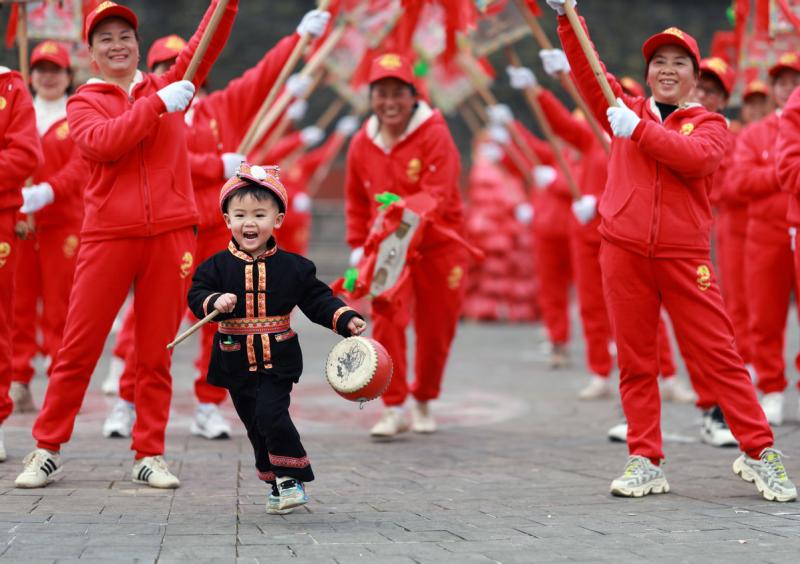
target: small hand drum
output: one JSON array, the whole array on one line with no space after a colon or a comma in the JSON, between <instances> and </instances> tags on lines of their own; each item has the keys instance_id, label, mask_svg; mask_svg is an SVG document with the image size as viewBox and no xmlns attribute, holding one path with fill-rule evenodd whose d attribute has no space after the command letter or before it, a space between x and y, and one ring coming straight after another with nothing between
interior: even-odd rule
<instances>
[{"instance_id":1,"label":"small hand drum","mask_svg":"<svg viewBox=\"0 0 800 564\"><path fill-rule=\"evenodd\" d=\"M385 348L379 342L369 338L354 336L345 339L336 344L328 355L326 366L326 378L333 389L340 395L346 399L362 403L380 397L387 389L392 375L393 367L391 358Z\"/></svg>"}]
</instances>

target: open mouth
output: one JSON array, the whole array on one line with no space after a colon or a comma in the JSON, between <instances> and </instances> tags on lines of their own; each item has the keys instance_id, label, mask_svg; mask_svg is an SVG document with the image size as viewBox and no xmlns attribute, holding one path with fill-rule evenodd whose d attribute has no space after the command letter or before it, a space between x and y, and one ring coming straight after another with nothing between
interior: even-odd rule
<instances>
[{"instance_id":1,"label":"open mouth","mask_svg":"<svg viewBox=\"0 0 800 564\"><path fill-rule=\"evenodd\" d=\"M254 240L258 238L258 233L248 232L247 233L243 233L243 238L246 240Z\"/></svg>"}]
</instances>

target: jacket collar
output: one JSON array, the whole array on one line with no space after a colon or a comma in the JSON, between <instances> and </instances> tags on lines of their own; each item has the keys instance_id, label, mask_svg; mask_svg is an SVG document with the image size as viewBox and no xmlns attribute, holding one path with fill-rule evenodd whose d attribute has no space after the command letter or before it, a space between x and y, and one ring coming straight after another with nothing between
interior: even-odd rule
<instances>
[{"instance_id":1,"label":"jacket collar","mask_svg":"<svg viewBox=\"0 0 800 564\"><path fill-rule=\"evenodd\" d=\"M130 85L127 93L131 94L136 86L144 80L144 75L141 70L137 69L135 74L133 80ZM101 78L97 77L93 77L88 80L86 84L111 84Z\"/></svg>"},{"instance_id":2,"label":"jacket collar","mask_svg":"<svg viewBox=\"0 0 800 564\"><path fill-rule=\"evenodd\" d=\"M245 252L240 249L236 240L232 238L228 246L228 250L231 254L240 259L250 263L265 259L268 257L275 255L278 249L277 242L274 236L269 239L267 246L267 250L255 259Z\"/></svg>"},{"instance_id":3,"label":"jacket collar","mask_svg":"<svg viewBox=\"0 0 800 564\"><path fill-rule=\"evenodd\" d=\"M410 120L406 130L398 140L395 146L407 138L415 131L434 115L434 111L426 102L419 100L415 111ZM383 151L388 154L392 148L386 146L379 132L380 128L380 122L374 113L367 121L366 128L366 132L367 138Z\"/></svg>"},{"instance_id":4,"label":"jacket collar","mask_svg":"<svg viewBox=\"0 0 800 564\"><path fill-rule=\"evenodd\" d=\"M37 96L33 100L36 117L37 130L40 136L44 136L52 126L66 118L66 109L67 97L65 96L55 101L47 101Z\"/></svg>"},{"instance_id":5,"label":"jacket collar","mask_svg":"<svg viewBox=\"0 0 800 564\"><path fill-rule=\"evenodd\" d=\"M649 107L654 116L656 116L662 123L663 120L659 109L655 101L654 97L651 96L649 99ZM702 107L699 103L689 102L683 104L679 106L675 112L691 108Z\"/></svg>"}]
</instances>

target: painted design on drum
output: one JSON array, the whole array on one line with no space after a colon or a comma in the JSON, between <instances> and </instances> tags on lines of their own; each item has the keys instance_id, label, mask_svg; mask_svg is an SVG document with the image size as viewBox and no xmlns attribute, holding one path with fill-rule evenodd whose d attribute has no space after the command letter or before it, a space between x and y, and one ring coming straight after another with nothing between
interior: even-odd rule
<instances>
[{"instance_id":1,"label":"painted design on drum","mask_svg":"<svg viewBox=\"0 0 800 564\"><path fill-rule=\"evenodd\" d=\"M274 466L289 468L304 468L309 466L310 464L309 460L307 456L299 457L293 457L277 455L270 453L269 458L270 464Z\"/></svg>"},{"instance_id":2,"label":"painted design on drum","mask_svg":"<svg viewBox=\"0 0 800 564\"><path fill-rule=\"evenodd\" d=\"M337 364L336 368L338 377L341 382L347 379L362 366L366 357L366 353L357 341L355 342L341 355L337 357Z\"/></svg>"}]
</instances>

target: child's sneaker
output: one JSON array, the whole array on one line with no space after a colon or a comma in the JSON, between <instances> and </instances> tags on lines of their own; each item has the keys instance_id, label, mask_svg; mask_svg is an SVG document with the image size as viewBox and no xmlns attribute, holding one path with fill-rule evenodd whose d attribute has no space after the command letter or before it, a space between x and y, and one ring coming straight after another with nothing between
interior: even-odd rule
<instances>
[{"instance_id":1,"label":"child's sneaker","mask_svg":"<svg viewBox=\"0 0 800 564\"><path fill-rule=\"evenodd\" d=\"M277 509L280 510L292 509L305 504L308 502L308 497L305 491L303 483L292 478L286 477L276 479L279 492L279 499Z\"/></svg>"},{"instance_id":2,"label":"child's sneaker","mask_svg":"<svg viewBox=\"0 0 800 564\"><path fill-rule=\"evenodd\" d=\"M15 486L19 488L38 488L46 486L54 480L62 472L61 459L59 454L43 449L36 449L30 453L23 459L24 469L17 477L15 481Z\"/></svg>"},{"instance_id":3,"label":"child's sneaker","mask_svg":"<svg viewBox=\"0 0 800 564\"><path fill-rule=\"evenodd\" d=\"M758 490L766 500L782 502L794 501L797 497L797 491L795 486L787 476L782 460L782 453L774 448L767 448L762 451L758 461L743 454L734 461L732 470L746 481L755 483Z\"/></svg>"},{"instance_id":4,"label":"child's sneaker","mask_svg":"<svg viewBox=\"0 0 800 564\"><path fill-rule=\"evenodd\" d=\"M162 455L161 456L144 457L136 461L132 469L132 480L134 483L145 484L153 488L166 489L171 489L178 488L180 484L179 479L171 473Z\"/></svg>"},{"instance_id":5,"label":"child's sneaker","mask_svg":"<svg viewBox=\"0 0 800 564\"><path fill-rule=\"evenodd\" d=\"M671 490L661 468L655 465L647 458L637 455L629 456L623 475L613 481L610 490L613 495L625 497L640 497L651 494L667 493Z\"/></svg>"},{"instance_id":6,"label":"child's sneaker","mask_svg":"<svg viewBox=\"0 0 800 564\"><path fill-rule=\"evenodd\" d=\"M131 436L132 429L135 419L135 409L134 404L122 399L118 399L115 403L104 422L102 432L104 437L109 438L126 438Z\"/></svg>"},{"instance_id":7,"label":"child's sneaker","mask_svg":"<svg viewBox=\"0 0 800 564\"><path fill-rule=\"evenodd\" d=\"M279 491L277 488L277 484L272 484L270 493L267 495L266 514L284 515L293 512L294 508L280 509L280 498Z\"/></svg>"}]
</instances>

